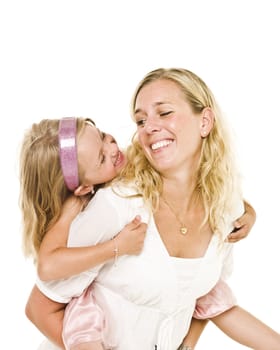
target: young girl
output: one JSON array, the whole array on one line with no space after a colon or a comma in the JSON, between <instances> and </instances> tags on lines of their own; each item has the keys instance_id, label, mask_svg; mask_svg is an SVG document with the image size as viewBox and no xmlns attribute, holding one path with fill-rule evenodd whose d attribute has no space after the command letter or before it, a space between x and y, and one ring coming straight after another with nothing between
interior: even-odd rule
<instances>
[{"instance_id":1,"label":"young girl","mask_svg":"<svg viewBox=\"0 0 280 350\"><path fill-rule=\"evenodd\" d=\"M69 210L75 216L81 205L78 201L74 202L68 199L71 192L84 199L93 190L93 186L110 180L117 175L125 162L123 154L119 150L115 141L111 136L101 133L90 120L83 120L72 118L60 120L60 128L57 136L58 121L42 121L39 125L34 125L24 141L21 157L22 201L26 253L32 254L38 263L38 273L42 280L65 278L90 268L109 259L116 260L119 255L139 253L142 247L146 226L136 218L122 230L122 232L111 241L102 243L92 247L76 248L66 248L66 240L63 236L58 234L60 225L65 229L65 224L69 225ZM102 312L94 302L92 295L86 291L80 299L75 299L68 308L64 330L66 347L70 349L102 349L100 338L100 331L103 321ZM61 328L60 321L64 312L63 307L59 306L58 310L54 309L54 314L44 315L46 329L41 330L50 338L57 341ZM74 324L81 299L83 304L91 307L91 318L89 323L80 327ZM62 209L63 202L68 215L68 221L63 220ZM41 290L44 291L43 284L38 281ZM30 217L30 212L37 212L34 217ZM63 264L63 269L53 268ZM91 323L93 318L96 322L96 327ZM76 122L78 127L76 136ZM60 158L57 154L60 149ZM36 180L36 189L33 187ZM29 318L34 318L29 313ZM245 233L240 231L241 236Z\"/></svg>"},{"instance_id":2,"label":"young girl","mask_svg":"<svg viewBox=\"0 0 280 350\"><path fill-rule=\"evenodd\" d=\"M48 278L48 265L44 259L44 254L48 255L49 238L44 239L46 232L51 229L62 213L62 207L65 202L65 208L75 210L84 206L92 195L95 186L105 183L115 177L120 171L125 163L125 157L119 149L115 140L111 135L103 133L95 127L94 122L89 119L77 118L65 118L60 120L42 120L39 124L34 124L24 137L21 153L21 169L20 173L21 185L21 206L23 217L23 239L25 255L33 257L38 269L39 275L44 279ZM113 240L83 249L82 255L75 255L75 259L70 258L65 266L74 274L105 261L116 258L117 255L132 254L138 254L141 250L144 241L146 225L140 222L140 217L135 217ZM66 241L61 241L61 236L57 235L52 238L52 245L55 249L49 257L57 266L64 262L59 260L66 246ZM93 336L93 344L89 344L82 349L102 349L99 343ZM42 241L45 249L39 260L38 255ZM68 201L72 193L82 200ZM59 308L56 316L62 318L63 309ZM96 307L97 314L101 317L100 310ZM66 249L67 253L72 254L71 249ZM52 313L50 322L55 318ZM74 266L79 266L77 272ZM54 329L59 332L60 327ZM79 248L73 250L79 252ZM52 325L56 327L56 323Z\"/></svg>"}]
</instances>

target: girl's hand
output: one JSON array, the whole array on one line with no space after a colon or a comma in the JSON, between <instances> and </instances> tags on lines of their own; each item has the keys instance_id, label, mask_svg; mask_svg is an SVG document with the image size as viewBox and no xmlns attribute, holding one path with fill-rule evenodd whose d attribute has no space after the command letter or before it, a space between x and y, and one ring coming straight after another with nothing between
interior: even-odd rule
<instances>
[{"instance_id":1,"label":"girl's hand","mask_svg":"<svg viewBox=\"0 0 280 350\"><path fill-rule=\"evenodd\" d=\"M114 239L118 248L118 255L139 255L142 250L146 234L147 227L146 223L141 222L141 216L136 216L130 223L126 225Z\"/></svg>"},{"instance_id":2,"label":"girl's hand","mask_svg":"<svg viewBox=\"0 0 280 350\"><path fill-rule=\"evenodd\" d=\"M256 220L256 213L254 209L249 203L245 202L244 201L245 209L245 213L237 220L234 223L235 228L234 229L229 235L227 239L228 242L232 243L237 242L247 236L251 230Z\"/></svg>"}]
</instances>

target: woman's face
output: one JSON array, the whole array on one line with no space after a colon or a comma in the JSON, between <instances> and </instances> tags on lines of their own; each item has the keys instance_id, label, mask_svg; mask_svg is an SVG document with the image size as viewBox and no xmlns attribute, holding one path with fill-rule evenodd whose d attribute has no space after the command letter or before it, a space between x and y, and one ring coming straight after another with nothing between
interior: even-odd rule
<instances>
[{"instance_id":1,"label":"woman's face","mask_svg":"<svg viewBox=\"0 0 280 350\"><path fill-rule=\"evenodd\" d=\"M150 83L142 88L137 96L134 111L139 141L148 160L155 169L162 173L168 171L179 171L194 166L199 159L202 140L201 137L201 123L202 117L198 114L194 114L189 104L185 99L183 93L180 89L177 84L169 80L161 79Z\"/></svg>"},{"instance_id":2,"label":"woman's face","mask_svg":"<svg viewBox=\"0 0 280 350\"><path fill-rule=\"evenodd\" d=\"M102 132L94 126L90 124L87 124L78 141L78 154L79 164L83 178L81 181L83 185L94 185L104 183L111 180L119 174L125 163L125 158L123 154L119 149L117 143L114 138L110 135Z\"/></svg>"}]
</instances>

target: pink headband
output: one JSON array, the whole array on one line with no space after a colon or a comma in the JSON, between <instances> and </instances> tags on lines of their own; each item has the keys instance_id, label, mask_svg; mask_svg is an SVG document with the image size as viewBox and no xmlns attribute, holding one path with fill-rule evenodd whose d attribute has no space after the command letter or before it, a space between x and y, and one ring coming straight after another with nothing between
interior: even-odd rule
<instances>
[{"instance_id":1,"label":"pink headband","mask_svg":"<svg viewBox=\"0 0 280 350\"><path fill-rule=\"evenodd\" d=\"M79 185L78 166L77 156L76 133L76 126L77 122L75 117L68 117L60 119L58 139L59 137L59 153L61 166L64 179L65 183L67 187L70 191L74 191Z\"/></svg>"}]
</instances>

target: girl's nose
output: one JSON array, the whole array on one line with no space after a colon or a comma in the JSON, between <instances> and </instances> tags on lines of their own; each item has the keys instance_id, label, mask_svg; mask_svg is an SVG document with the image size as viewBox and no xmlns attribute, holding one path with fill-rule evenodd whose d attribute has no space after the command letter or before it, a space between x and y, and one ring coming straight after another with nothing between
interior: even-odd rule
<instances>
[{"instance_id":1,"label":"girl's nose","mask_svg":"<svg viewBox=\"0 0 280 350\"><path fill-rule=\"evenodd\" d=\"M109 153L107 153L107 154L113 157L117 155L119 151L117 143L115 139L112 135L108 134L106 134L104 141L104 150Z\"/></svg>"},{"instance_id":2,"label":"girl's nose","mask_svg":"<svg viewBox=\"0 0 280 350\"><path fill-rule=\"evenodd\" d=\"M115 144L117 143L115 139L112 135L108 134L106 134L104 140L106 144L115 143Z\"/></svg>"}]
</instances>

